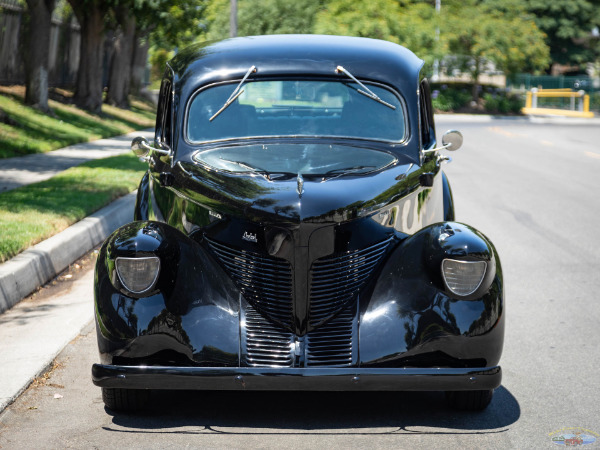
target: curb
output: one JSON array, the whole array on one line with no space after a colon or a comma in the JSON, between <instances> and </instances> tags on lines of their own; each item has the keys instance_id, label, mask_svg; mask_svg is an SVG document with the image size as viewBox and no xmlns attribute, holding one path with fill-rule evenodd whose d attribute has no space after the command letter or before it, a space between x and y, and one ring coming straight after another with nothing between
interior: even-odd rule
<instances>
[{"instance_id":1,"label":"curb","mask_svg":"<svg viewBox=\"0 0 600 450\"><path fill-rule=\"evenodd\" d=\"M0 314L16 304L28 295L61 272L77 259L102 242L111 233L120 226L131 221L136 197L136 190L103 208L73 225L56 235L28 249L6 262L0 265Z\"/></svg>"},{"instance_id":2,"label":"curb","mask_svg":"<svg viewBox=\"0 0 600 450\"><path fill-rule=\"evenodd\" d=\"M574 125L586 125L595 126L600 125L600 118L580 118L561 116L539 115L517 116L507 116L479 114L435 114L435 123L455 122L468 123L486 123L494 121L502 121L516 123L549 124Z\"/></svg>"}]
</instances>

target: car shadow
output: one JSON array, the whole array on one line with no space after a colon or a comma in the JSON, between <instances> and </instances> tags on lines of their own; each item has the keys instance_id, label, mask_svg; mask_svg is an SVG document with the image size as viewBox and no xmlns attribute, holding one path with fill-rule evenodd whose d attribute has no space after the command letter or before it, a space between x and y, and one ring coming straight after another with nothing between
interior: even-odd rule
<instances>
[{"instance_id":1,"label":"car shadow","mask_svg":"<svg viewBox=\"0 0 600 450\"><path fill-rule=\"evenodd\" d=\"M520 406L515 397L504 387L496 389L491 405L483 412L456 411L446 404L444 394L440 392L236 392L161 391L153 393L153 406L147 411L137 414L124 414L105 409L107 413L113 416L112 426L103 427L107 431L130 433L170 433L193 434L212 432L223 434L340 434L351 435L403 433L416 434L487 434L504 432L520 418Z\"/></svg>"}]
</instances>

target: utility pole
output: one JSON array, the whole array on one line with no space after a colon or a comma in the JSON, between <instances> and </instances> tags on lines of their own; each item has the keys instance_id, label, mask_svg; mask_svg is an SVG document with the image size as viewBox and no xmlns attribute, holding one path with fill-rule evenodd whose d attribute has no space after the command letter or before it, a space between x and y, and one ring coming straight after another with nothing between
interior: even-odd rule
<instances>
[{"instance_id":1,"label":"utility pole","mask_svg":"<svg viewBox=\"0 0 600 450\"><path fill-rule=\"evenodd\" d=\"M230 37L233 37L232 38L237 36L237 0L230 0L231 7L230 16Z\"/></svg>"},{"instance_id":2,"label":"utility pole","mask_svg":"<svg viewBox=\"0 0 600 450\"><path fill-rule=\"evenodd\" d=\"M439 60L436 58L434 61L433 68L433 72L432 81L438 81L439 79ZM441 0L436 0L435 7L438 20L439 22L439 16L441 8ZM436 42L439 42L439 38L440 32L439 26L440 25L436 26Z\"/></svg>"}]
</instances>

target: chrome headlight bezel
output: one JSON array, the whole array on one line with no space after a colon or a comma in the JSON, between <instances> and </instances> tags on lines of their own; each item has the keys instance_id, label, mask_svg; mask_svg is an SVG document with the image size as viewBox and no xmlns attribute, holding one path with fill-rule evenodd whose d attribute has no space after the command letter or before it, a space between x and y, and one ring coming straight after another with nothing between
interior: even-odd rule
<instances>
[{"instance_id":1,"label":"chrome headlight bezel","mask_svg":"<svg viewBox=\"0 0 600 450\"><path fill-rule=\"evenodd\" d=\"M481 287L486 275L488 267L488 263L485 261L468 261L448 258L442 259L441 268L442 276L446 287L451 293L459 297L467 297L475 293ZM475 277L461 290L457 285L457 281L451 279L450 274L451 269L450 265L454 265L454 269L460 268L460 270L467 269L472 270L476 270Z\"/></svg>"},{"instance_id":2,"label":"chrome headlight bezel","mask_svg":"<svg viewBox=\"0 0 600 450\"><path fill-rule=\"evenodd\" d=\"M161 265L160 258L156 256L147 256L143 257L117 257L115 260L115 268L119 281L125 290L133 294L140 295L152 291L156 284L160 273ZM125 271L124 264L133 262L139 263L140 262L155 264L154 266L149 268L151 272L147 280L138 288L134 287L134 284L131 280L127 280L127 276L124 271Z\"/></svg>"}]
</instances>

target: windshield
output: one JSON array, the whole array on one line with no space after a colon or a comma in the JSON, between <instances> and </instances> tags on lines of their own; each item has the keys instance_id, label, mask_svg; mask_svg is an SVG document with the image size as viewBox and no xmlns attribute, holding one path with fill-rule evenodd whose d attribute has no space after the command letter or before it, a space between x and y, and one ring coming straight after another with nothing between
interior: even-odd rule
<instances>
[{"instance_id":1,"label":"windshield","mask_svg":"<svg viewBox=\"0 0 600 450\"><path fill-rule=\"evenodd\" d=\"M215 169L232 172L249 173L256 173L277 179L277 175L292 175L301 174L306 176L317 175L330 178L352 174L358 175L378 170L393 164L397 158L385 152L365 148L342 145L318 144L272 144L268 145L257 145L222 147L199 152L194 155L194 160Z\"/></svg>"},{"instance_id":2,"label":"windshield","mask_svg":"<svg viewBox=\"0 0 600 450\"><path fill-rule=\"evenodd\" d=\"M243 85L243 92L228 103L237 84L230 83L213 86L203 90L193 97L189 108L187 122L187 139L194 143L237 138L278 136L325 136L380 140L396 142L403 140L405 132L405 116L401 101L394 93L380 86L369 84L369 89L387 104L393 105L394 109L359 92L362 88L352 81L278 80L274 81L250 81Z\"/></svg>"}]
</instances>

